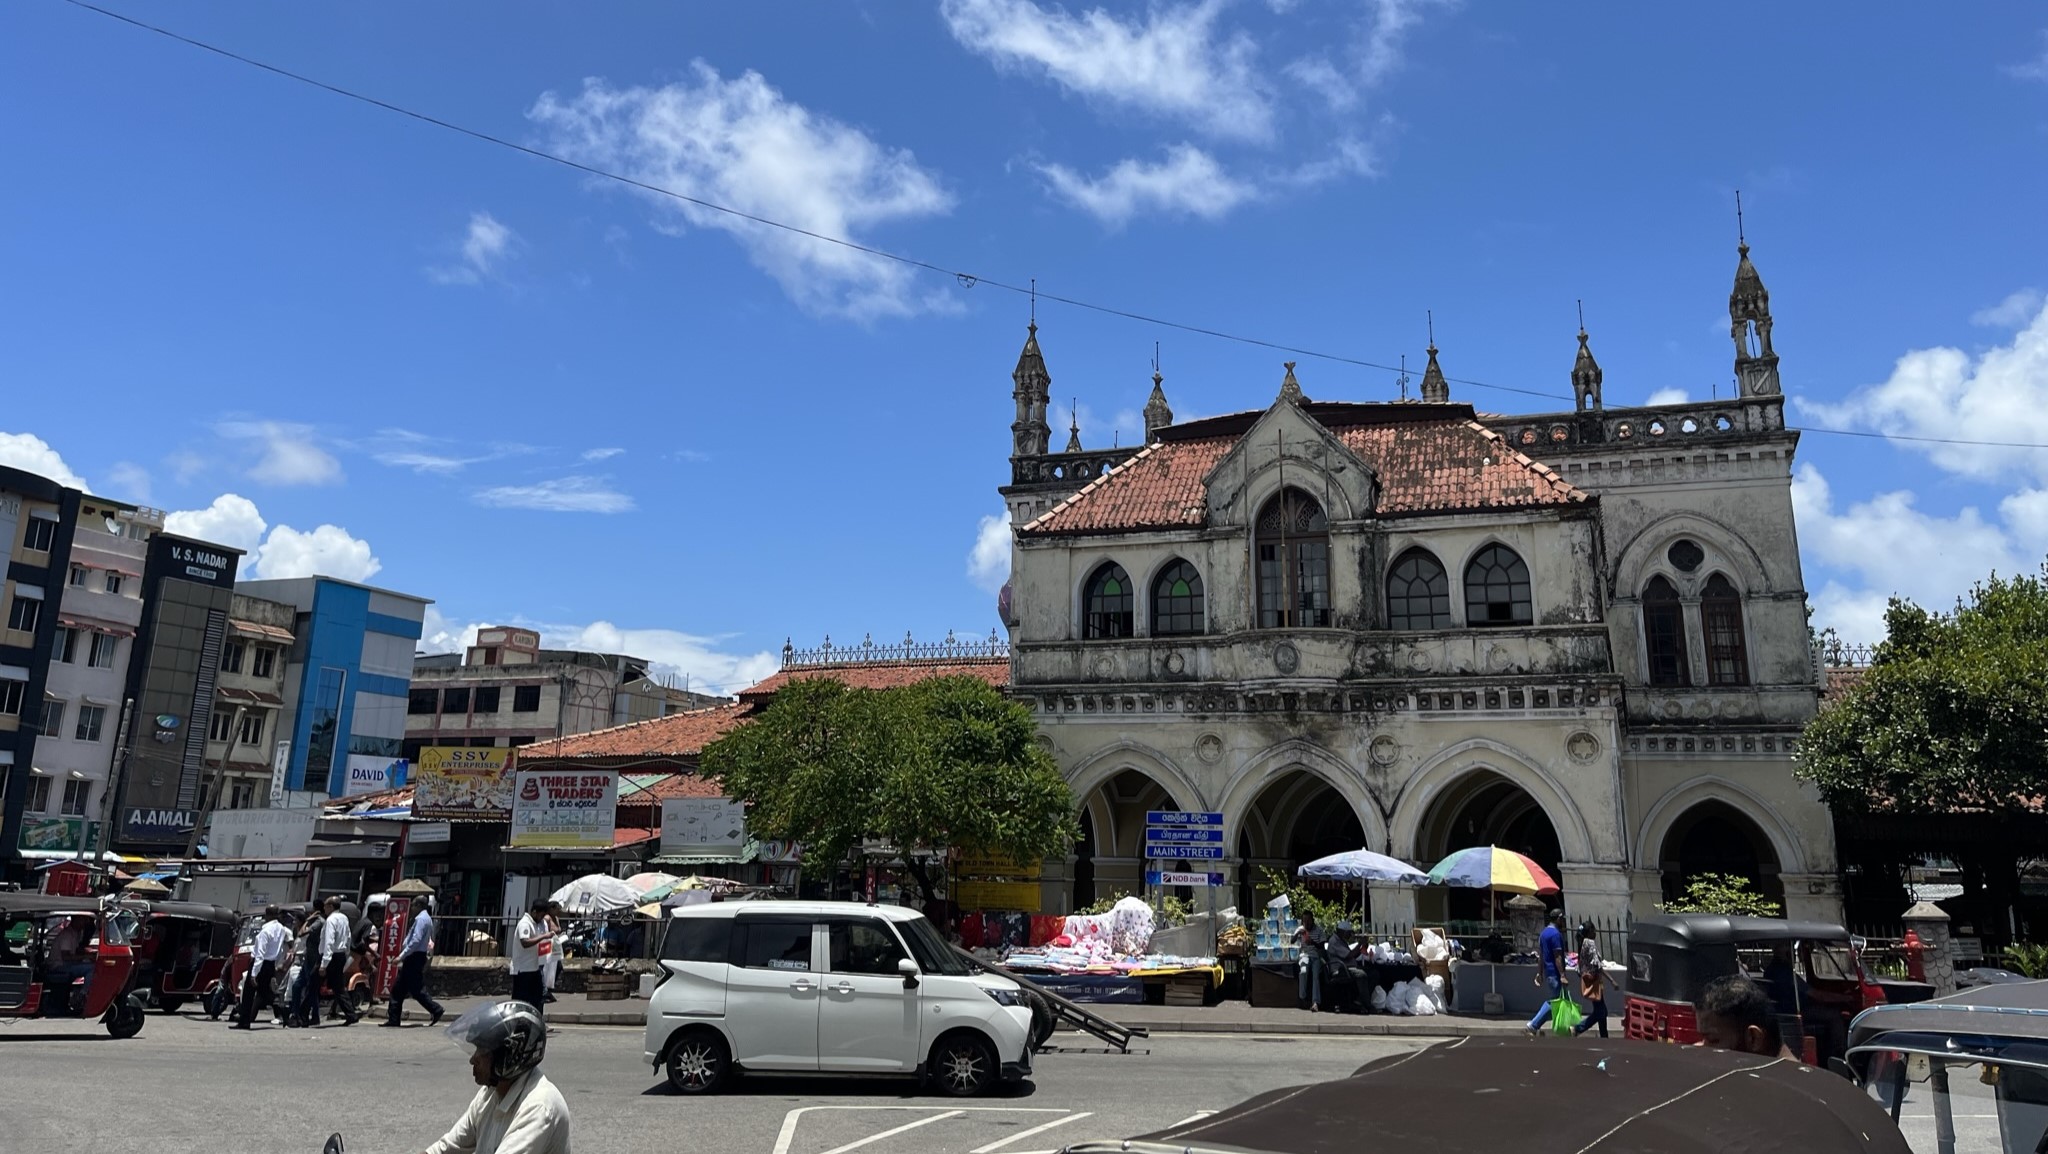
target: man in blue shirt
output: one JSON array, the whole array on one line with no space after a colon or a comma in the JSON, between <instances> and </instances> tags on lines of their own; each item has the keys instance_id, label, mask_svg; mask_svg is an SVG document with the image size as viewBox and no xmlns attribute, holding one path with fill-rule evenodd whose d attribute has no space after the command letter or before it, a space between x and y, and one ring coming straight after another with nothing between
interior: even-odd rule
<instances>
[{"instance_id":1,"label":"man in blue shirt","mask_svg":"<svg viewBox=\"0 0 2048 1154\"><path fill-rule=\"evenodd\" d=\"M388 1019L381 1025L397 1028L401 1023L403 1005L409 996L430 1013L430 1025L438 1023L443 1014L443 1008L425 989L426 974L432 951L434 923L426 896L415 896L411 901L412 922L400 950L400 969L390 994Z\"/></svg>"},{"instance_id":2,"label":"man in blue shirt","mask_svg":"<svg viewBox=\"0 0 2048 1154\"><path fill-rule=\"evenodd\" d=\"M1552 1016L1552 1003L1562 993L1566 951L1564 929L1566 918L1563 910L1550 910L1548 923L1539 940L1539 983L1547 988L1546 1000L1526 1027L1531 1036L1537 1035Z\"/></svg>"}]
</instances>

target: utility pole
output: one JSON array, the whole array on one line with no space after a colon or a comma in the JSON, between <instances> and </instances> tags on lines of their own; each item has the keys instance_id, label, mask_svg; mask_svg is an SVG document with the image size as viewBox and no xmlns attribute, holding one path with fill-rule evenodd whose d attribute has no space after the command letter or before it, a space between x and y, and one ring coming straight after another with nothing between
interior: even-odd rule
<instances>
[{"instance_id":1,"label":"utility pole","mask_svg":"<svg viewBox=\"0 0 2048 1154\"><path fill-rule=\"evenodd\" d=\"M124 786L132 753L132 729L134 699L125 697L117 726L117 745L103 794L98 832L88 829L83 841L88 870L96 877L102 869L105 847L111 843L111 822L117 796Z\"/></svg>"}]
</instances>

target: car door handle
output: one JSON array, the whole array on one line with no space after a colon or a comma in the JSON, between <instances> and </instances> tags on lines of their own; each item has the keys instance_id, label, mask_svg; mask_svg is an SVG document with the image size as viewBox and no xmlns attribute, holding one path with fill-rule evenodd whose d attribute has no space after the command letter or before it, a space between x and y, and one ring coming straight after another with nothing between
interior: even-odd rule
<instances>
[{"instance_id":1,"label":"car door handle","mask_svg":"<svg viewBox=\"0 0 2048 1154\"><path fill-rule=\"evenodd\" d=\"M842 981L832 988L833 991L839 993L854 993L855 989L850 982Z\"/></svg>"},{"instance_id":2,"label":"car door handle","mask_svg":"<svg viewBox=\"0 0 2048 1154\"><path fill-rule=\"evenodd\" d=\"M800 992L808 992L813 989L813 984L807 979L799 979L792 983L791 989Z\"/></svg>"}]
</instances>

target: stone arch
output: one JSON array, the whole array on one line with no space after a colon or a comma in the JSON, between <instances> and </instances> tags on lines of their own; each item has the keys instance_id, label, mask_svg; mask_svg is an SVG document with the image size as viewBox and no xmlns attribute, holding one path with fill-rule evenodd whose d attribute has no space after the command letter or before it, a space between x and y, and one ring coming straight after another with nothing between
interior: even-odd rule
<instances>
[{"instance_id":1,"label":"stone arch","mask_svg":"<svg viewBox=\"0 0 2048 1154\"><path fill-rule=\"evenodd\" d=\"M1450 788L1472 773L1491 772L1524 790L1544 812L1556 833L1564 861L1587 862L1594 860L1593 836L1583 815L1568 793L1549 772L1512 747L1486 738L1472 738L1447 748L1419 767L1402 789L1389 827L1395 832L1393 856L1411 860L1419 848L1419 835L1436 801Z\"/></svg>"},{"instance_id":2,"label":"stone arch","mask_svg":"<svg viewBox=\"0 0 2048 1154\"><path fill-rule=\"evenodd\" d=\"M1662 850L1673 829L1686 814L1704 802L1717 802L1730 808L1752 823L1766 838L1782 873L1807 873L1808 868L1800 840L1778 819L1772 806L1749 789L1725 778L1707 777L1690 780L1666 793L1648 808L1642 820L1634 848L1634 869L1661 870Z\"/></svg>"},{"instance_id":3,"label":"stone arch","mask_svg":"<svg viewBox=\"0 0 2048 1154\"><path fill-rule=\"evenodd\" d=\"M1065 774L1072 793L1084 801L1124 770L1134 770L1154 780L1182 810L1201 810L1205 808L1205 795L1192 777L1165 754L1148 746L1129 740L1118 740L1096 749L1067 770Z\"/></svg>"},{"instance_id":4,"label":"stone arch","mask_svg":"<svg viewBox=\"0 0 2048 1154\"><path fill-rule=\"evenodd\" d=\"M1361 774L1329 750L1300 738L1291 738L1267 748L1251 758L1231 776L1221 792L1219 808L1223 815L1225 845L1234 851L1254 805L1267 784L1289 771L1302 770L1332 788L1351 808L1363 828L1369 848L1386 853L1389 829Z\"/></svg>"},{"instance_id":5,"label":"stone arch","mask_svg":"<svg viewBox=\"0 0 2048 1154\"><path fill-rule=\"evenodd\" d=\"M1286 488L1296 489L1317 501L1329 522L1356 521L1370 516L1374 507L1374 480L1368 467L1353 456L1342 473L1335 473L1314 461L1290 454L1286 458L1274 460L1254 470L1247 476L1241 496L1245 529L1250 532L1264 506ZM1353 473L1364 474L1355 480L1350 478Z\"/></svg>"},{"instance_id":6,"label":"stone arch","mask_svg":"<svg viewBox=\"0 0 2048 1154\"><path fill-rule=\"evenodd\" d=\"M1738 530L1697 512L1683 511L1665 515L1642 527L1617 554L1611 584L1616 600L1632 600L1640 596L1641 588L1654 573L1663 572L1685 589L1691 588L1716 566L1703 566L1700 575L1679 573L1665 562L1664 551L1680 537L1692 536L1713 547L1726 560L1729 576L1746 599L1774 591L1763 559Z\"/></svg>"}]
</instances>

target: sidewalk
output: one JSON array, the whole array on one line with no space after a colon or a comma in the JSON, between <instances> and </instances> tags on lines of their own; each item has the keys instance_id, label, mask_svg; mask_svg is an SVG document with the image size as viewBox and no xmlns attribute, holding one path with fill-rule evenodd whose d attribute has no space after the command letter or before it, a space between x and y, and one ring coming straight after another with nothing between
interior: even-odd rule
<instances>
[{"instance_id":1,"label":"sidewalk","mask_svg":"<svg viewBox=\"0 0 2048 1154\"><path fill-rule=\"evenodd\" d=\"M1255 1008L1244 1002L1229 1002L1207 1007L1107 1005L1089 1007L1100 1016L1159 1035L1174 1033L1222 1033L1268 1035L1328 1035L1446 1037L1471 1036L1513 1036L1524 1028L1520 1019L1494 1019L1452 1016L1412 1017L1318 1013L1282 1008ZM644 1027L647 1002L633 997L617 1001L591 1001L579 994L563 994L545 1009L550 1024ZM453 997L442 1000L449 1019L490 998ZM408 1003L404 1021L424 1024L426 1016L414 1003ZM365 1014L365 1018L381 1020L385 1009L381 1004ZM1072 1032L1062 1022L1061 1033Z\"/></svg>"}]
</instances>

